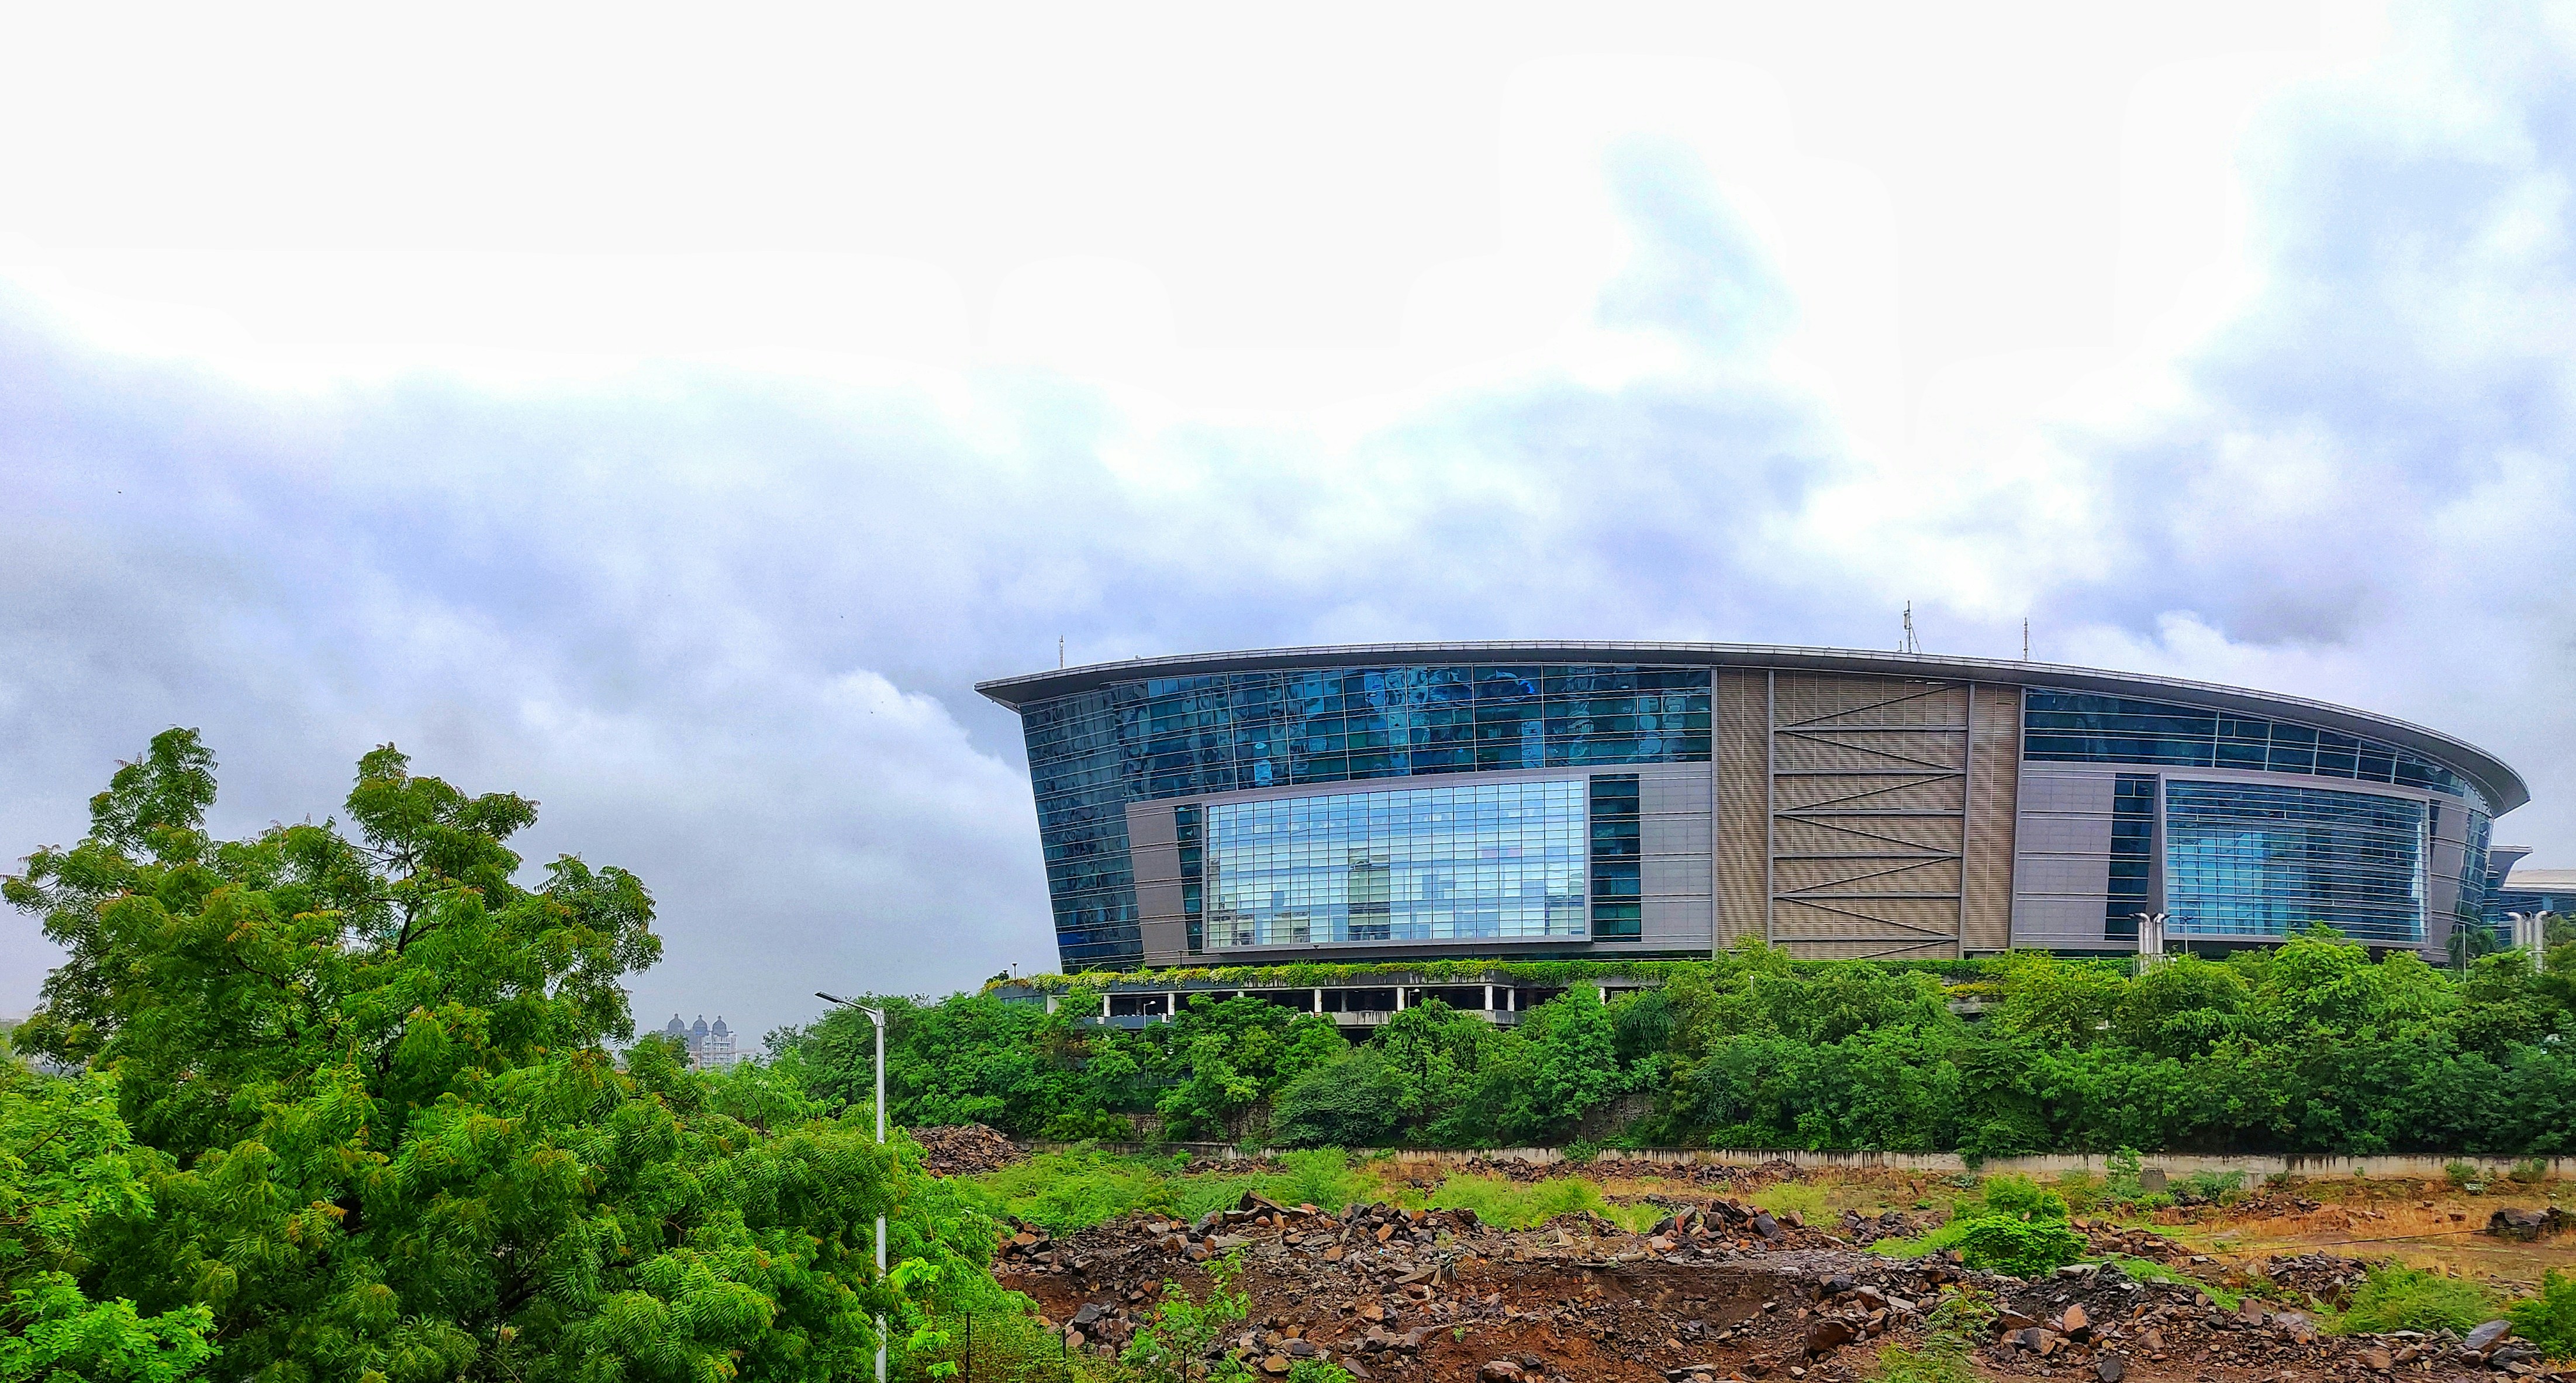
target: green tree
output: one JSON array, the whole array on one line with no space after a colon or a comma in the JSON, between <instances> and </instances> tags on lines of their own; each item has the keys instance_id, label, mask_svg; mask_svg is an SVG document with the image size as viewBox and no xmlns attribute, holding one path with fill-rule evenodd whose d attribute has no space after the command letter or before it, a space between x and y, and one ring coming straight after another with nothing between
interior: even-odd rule
<instances>
[{"instance_id":1,"label":"green tree","mask_svg":"<svg viewBox=\"0 0 2576 1383\"><path fill-rule=\"evenodd\" d=\"M365 755L345 807L350 821L275 827L245 841L216 841L203 830L215 764L192 731L170 730L92 802L92 831L77 847L37 851L5 893L69 953L20 1039L38 1051L114 1075L120 1116L155 1159L142 1184L156 1213L93 1224L81 1284L94 1297L130 1298L145 1315L209 1312L225 1376L405 1383L470 1375L545 1379L824 1378L854 1374L874 1353L873 1315L899 1315L948 1268L969 1264L976 1224L909 1217L895 1156L861 1128L816 1119L794 1089L701 1079L658 1039L636 1044L621 1063L606 1046L632 1033L620 977L657 957L650 896L632 874L560 857L530 886L506 840L535 820L535 804L509 794L468 795L410 768L390 745ZM889 1278L873 1270L873 1216L890 1213L915 1253Z\"/></svg>"},{"instance_id":2,"label":"green tree","mask_svg":"<svg viewBox=\"0 0 2576 1383\"><path fill-rule=\"evenodd\" d=\"M145 1316L128 1299L92 1300L79 1285L78 1274L92 1267L83 1248L94 1232L116 1221L147 1221L153 1209L146 1183L155 1163L149 1153L133 1148L128 1130L116 1114L113 1079L90 1074L67 1080L37 1075L14 1062L0 1060L0 1380L83 1379L163 1383L192 1376L213 1356L211 1312L198 1304Z\"/></svg>"}]
</instances>

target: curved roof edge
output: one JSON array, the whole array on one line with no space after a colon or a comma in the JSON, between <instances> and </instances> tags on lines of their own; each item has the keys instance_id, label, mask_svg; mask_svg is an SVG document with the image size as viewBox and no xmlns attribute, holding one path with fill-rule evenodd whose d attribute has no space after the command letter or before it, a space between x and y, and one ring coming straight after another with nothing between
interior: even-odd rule
<instances>
[{"instance_id":1,"label":"curved roof edge","mask_svg":"<svg viewBox=\"0 0 2576 1383\"><path fill-rule=\"evenodd\" d=\"M2144 697L2185 693L2194 704L2257 715L2281 717L2351 734L2387 739L2441 761L2473 778L2500 815L2530 801L2529 790L2520 775L2497 757L2471 743L2410 722L2309 699L2181 679L2032 662L1827 648L1705 643L1597 641L1464 641L1456 642L1338 645L1139 658L995 679L975 684L977 692L1013 711L1027 703L1130 680L1375 663L1632 661L1935 677Z\"/></svg>"}]
</instances>

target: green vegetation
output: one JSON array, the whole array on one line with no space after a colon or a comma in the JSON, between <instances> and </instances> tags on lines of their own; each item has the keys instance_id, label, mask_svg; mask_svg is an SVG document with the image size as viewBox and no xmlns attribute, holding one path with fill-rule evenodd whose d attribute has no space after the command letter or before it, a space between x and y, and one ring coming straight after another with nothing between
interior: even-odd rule
<instances>
[{"instance_id":1,"label":"green vegetation","mask_svg":"<svg viewBox=\"0 0 2576 1383\"><path fill-rule=\"evenodd\" d=\"M1753 1204L1776 1215L1794 1213L1804 1217L1813 1217L1825 1213L1828 1204L1827 1195L1822 1187L1810 1183L1782 1182L1759 1190L1750 1199Z\"/></svg>"},{"instance_id":2,"label":"green vegetation","mask_svg":"<svg viewBox=\"0 0 2576 1383\"><path fill-rule=\"evenodd\" d=\"M1589 1213L1615 1218L1594 1182L1578 1177L1557 1177L1534 1183L1514 1182L1506 1178L1462 1173L1449 1176L1424 1202L1431 1209L1462 1209L1474 1212L1480 1221L1507 1229L1531 1228L1562 1214ZM1662 1213L1647 1207L1649 1224Z\"/></svg>"},{"instance_id":3,"label":"green vegetation","mask_svg":"<svg viewBox=\"0 0 2576 1383\"><path fill-rule=\"evenodd\" d=\"M2537 1345L2552 1359L2576 1359L2576 1273L2553 1270L2546 1271L2539 1294L2514 1304L2508 1313L2515 1333Z\"/></svg>"},{"instance_id":4,"label":"green vegetation","mask_svg":"<svg viewBox=\"0 0 2576 1383\"><path fill-rule=\"evenodd\" d=\"M1971 1383L1980 1376L1970 1362L1977 1345L1989 1335L1997 1312L1991 1302L1969 1293L1958 1293L1937 1304L1926 1318L1927 1337L1919 1349L1893 1345L1881 1349L1871 1378L1877 1383Z\"/></svg>"},{"instance_id":5,"label":"green vegetation","mask_svg":"<svg viewBox=\"0 0 2576 1383\"><path fill-rule=\"evenodd\" d=\"M2093 1148L2363 1154L2467 1149L2523 1157L2576 1151L2576 1127L2559 1113L2576 1105L2576 941L2555 947L2539 971L2521 951L2484 957L2456 976L2402 952L2380 959L2322 929L2220 961L2181 956L2134 977L2123 964L2024 955L1944 963L1797 962L1752 942L1706 962L1413 965L1423 981L1485 977L1571 988L1506 1031L1430 1002L1407 1010L1354 1046L1322 1020L1247 997L1188 1009L1175 1021L1128 1032L1088 1025L1101 975L1029 981L1065 998L1057 1013L980 993L931 1004L895 1000L888 1062L896 1119L912 1123L981 1121L1028 1138L1134 1137L1138 1119L1157 1121L1163 1137L1230 1136L1301 1146L1491 1146L1572 1139L1582 1129L1625 1144L1962 1152L1974 1158ZM852 1104L867 1098L866 1021L839 1013L773 1040L802 1057L819 1097ZM1353 966L1174 972L1173 976L1329 985L1359 977ZM1604 1006L1589 983L1616 973L1662 983ZM1646 1115L1605 1136L1598 1116L1630 1093L1650 1099ZM2116 1170L2104 1192L2116 1204L2159 1203ZM1971 994L1990 1004L1984 1019L1963 1019L1947 1001Z\"/></svg>"},{"instance_id":6,"label":"green vegetation","mask_svg":"<svg viewBox=\"0 0 2576 1383\"><path fill-rule=\"evenodd\" d=\"M1966 1265L2029 1277L2040 1276L2083 1257L2085 1239L2069 1225L2069 1205L2062 1196L2019 1174L1984 1177L1976 1195L1954 1201L1950 1218L1931 1232L1910 1241L1883 1240L1873 1247L1879 1252L1904 1258L1956 1248Z\"/></svg>"},{"instance_id":7,"label":"green vegetation","mask_svg":"<svg viewBox=\"0 0 2576 1383\"><path fill-rule=\"evenodd\" d=\"M14 1045L85 1073L67 1080L12 1065L0 1073L0 1272L7 1286L0 1378L526 1379L855 1378L873 1362L879 1312L895 1321L899 1353L938 1347L932 1312L1014 1310L984 1268L996 1228L857 1119L833 1119L797 1062L700 1076L658 1038L611 1053L632 1031L621 977L658 956L651 897L626 871L559 857L528 887L507 840L535 821L535 804L508 794L470 796L411 769L390 745L365 755L339 822L286 824L234 842L206 834L215 763L192 731L171 730L113 776L79 845L38 850L0 890L67 952ZM874 1269L874 1219L888 1215L894 1271Z\"/></svg>"},{"instance_id":8,"label":"green vegetation","mask_svg":"<svg viewBox=\"0 0 2576 1383\"><path fill-rule=\"evenodd\" d=\"M1224 1336L1248 1316L1248 1298L1237 1287L1244 1262L1239 1251L1206 1264L1211 1288L1205 1301L1193 1299L1175 1282L1165 1282L1162 1297L1150 1324L1139 1330L1119 1358L1141 1383L1186 1383L1194 1377L1212 1380L1252 1379L1255 1375L1238 1360L1226 1355L1201 1363Z\"/></svg>"},{"instance_id":9,"label":"green vegetation","mask_svg":"<svg viewBox=\"0 0 2576 1383\"><path fill-rule=\"evenodd\" d=\"M2499 1304L2489 1292L2470 1282L2413 1267L2392 1264L2373 1269L2346 1309L2331 1324L2340 1333L2377 1333L2398 1330L2429 1331L2446 1328L2463 1332L2499 1315Z\"/></svg>"},{"instance_id":10,"label":"green vegetation","mask_svg":"<svg viewBox=\"0 0 2576 1383\"><path fill-rule=\"evenodd\" d=\"M2231 1311L2238 1309L2243 1294L2190 1276L2166 1264L2124 1255L2114 1255L2101 1261L2118 1267L2128 1276L2142 1282L2170 1283L2189 1287L2206 1294L2221 1308Z\"/></svg>"}]
</instances>

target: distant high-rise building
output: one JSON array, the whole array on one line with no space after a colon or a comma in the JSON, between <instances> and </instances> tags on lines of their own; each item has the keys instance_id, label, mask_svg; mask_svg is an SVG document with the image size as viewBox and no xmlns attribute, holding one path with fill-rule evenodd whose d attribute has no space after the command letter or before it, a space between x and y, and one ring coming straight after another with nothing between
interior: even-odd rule
<instances>
[{"instance_id":1,"label":"distant high-rise building","mask_svg":"<svg viewBox=\"0 0 2576 1383\"><path fill-rule=\"evenodd\" d=\"M711 1025L702 1014L692 1024L684 1024L680 1016L675 1012L663 1031L664 1035L680 1041L687 1047L691 1068L703 1070L724 1070L750 1058L749 1054L738 1050L735 1035L720 1014Z\"/></svg>"}]
</instances>

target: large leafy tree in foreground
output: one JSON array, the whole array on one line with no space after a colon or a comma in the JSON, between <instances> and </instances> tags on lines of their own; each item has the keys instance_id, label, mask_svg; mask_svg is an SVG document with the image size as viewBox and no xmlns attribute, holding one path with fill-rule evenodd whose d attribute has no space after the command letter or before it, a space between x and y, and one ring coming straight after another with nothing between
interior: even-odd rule
<instances>
[{"instance_id":1,"label":"large leafy tree in foreground","mask_svg":"<svg viewBox=\"0 0 2576 1383\"><path fill-rule=\"evenodd\" d=\"M144 1316L205 1307L226 1376L292 1380L824 1378L857 1374L873 1357L872 1316L895 1310L921 1264L881 1280L872 1267L874 1215L901 1214L895 1165L862 1128L815 1120L795 1096L687 1073L657 1041L639 1044L621 1065L604 1044L632 1035L621 976L658 956L650 897L632 874L562 857L531 887L506 841L535 821L535 803L509 794L468 795L410 768L390 745L361 759L347 820L279 826L240 842L207 835L214 762L193 731L169 730L92 802L92 832L74 848L37 851L5 893L68 952L17 1044L113 1077L120 1113L148 1165L136 1190L151 1210L94 1224L80 1284L95 1300L129 1299Z\"/></svg>"}]
</instances>

